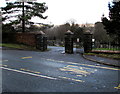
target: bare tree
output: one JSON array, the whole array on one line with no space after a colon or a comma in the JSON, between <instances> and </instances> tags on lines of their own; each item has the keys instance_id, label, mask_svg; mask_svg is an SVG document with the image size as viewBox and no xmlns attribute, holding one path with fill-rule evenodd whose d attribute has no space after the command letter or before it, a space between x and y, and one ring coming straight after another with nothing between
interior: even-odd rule
<instances>
[{"instance_id":1,"label":"bare tree","mask_svg":"<svg viewBox=\"0 0 120 94\"><path fill-rule=\"evenodd\" d=\"M104 26L101 22L97 22L96 21L95 25L94 29L95 27L94 33L94 37L97 41L102 42L107 42L108 40L108 36L106 30L105 31Z\"/></svg>"}]
</instances>

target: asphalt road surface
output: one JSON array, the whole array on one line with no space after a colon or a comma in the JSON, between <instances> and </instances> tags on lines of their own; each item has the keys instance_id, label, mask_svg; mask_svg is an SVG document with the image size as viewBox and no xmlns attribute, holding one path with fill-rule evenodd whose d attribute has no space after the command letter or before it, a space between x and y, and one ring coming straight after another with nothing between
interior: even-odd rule
<instances>
[{"instance_id":1,"label":"asphalt road surface","mask_svg":"<svg viewBox=\"0 0 120 94\"><path fill-rule=\"evenodd\" d=\"M76 53L72 54L63 54L64 48L60 47L48 47L52 50L45 52L26 51L20 50L3 50L2 53L2 61L1 59L2 64L0 64L0 68L2 69L2 92L118 92L120 88L120 84L119 86L120 80L118 79L118 75L120 71L120 69L117 68L104 65L101 65L91 61L85 60L81 55Z\"/></svg>"}]
</instances>

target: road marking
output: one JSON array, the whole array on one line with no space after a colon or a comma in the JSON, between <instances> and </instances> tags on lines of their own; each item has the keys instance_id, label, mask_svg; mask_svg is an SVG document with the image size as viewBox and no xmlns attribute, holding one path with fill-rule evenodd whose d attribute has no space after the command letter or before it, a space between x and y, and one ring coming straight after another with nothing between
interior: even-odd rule
<instances>
[{"instance_id":1,"label":"road marking","mask_svg":"<svg viewBox=\"0 0 120 94\"><path fill-rule=\"evenodd\" d=\"M91 67L99 68L112 70L116 70L116 71L120 70L119 68L115 68L107 67L98 66L86 64L82 64L74 62L61 61L52 59L42 58L40 59L45 59L45 60L57 62L62 63L64 63L76 65L81 65Z\"/></svg>"},{"instance_id":2,"label":"road marking","mask_svg":"<svg viewBox=\"0 0 120 94\"><path fill-rule=\"evenodd\" d=\"M27 56L29 57L23 57L20 59L28 59L33 57L31 56Z\"/></svg>"},{"instance_id":3,"label":"road marking","mask_svg":"<svg viewBox=\"0 0 120 94\"><path fill-rule=\"evenodd\" d=\"M85 81L77 79L70 78L66 77L63 77L59 76L59 78L70 80L72 80L78 82L85 82Z\"/></svg>"},{"instance_id":4,"label":"road marking","mask_svg":"<svg viewBox=\"0 0 120 94\"><path fill-rule=\"evenodd\" d=\"M24 68L20 68L20 70L26 70Z\"/></svg>"},{"instance_id":5,"label":"road marking","mask_svg":"<svg viewBox=\"0 0 120 94\"><path fill-rule=\"evenodd\" d=\"M89 72L77 69L71 68L60 68L60 70L64 71L68 71L78 74L86 75L87 73L87 75L91 73Z\"/></svg>"},{"instance_id":6,"label":"road marking","mask_svg":"<svg viewBox=\"0 0 120 94\"><path fill-rule=\"evenodd\" d=\"M61 63L66 62L64 61L58 61Z\"/></svg>"},{"instance_id":7,"label":"road marking","mask_svg":"<svg viewBox=\"0 0 120 94\"><path fill-rule=\"evenodd\" d=\"M0 62L7 62L9 60L0 60Z\"/></svg>"},{"instance_id":8,"label":"road marking","mask_svg":"<svg viewBox=\"0 0 120 94\"><path fill-rule=\"evenodd\" d=\"M12 71L16 72L30 75L40 77L49 79L56 80L58 78L46 76L44 75L40 75L28 72L24 72L28 69L21 68L21 70L24 70L22 71L18 70L9 68L1 67L0 68L10 71ZM71 80L78 82L85 82L85 81L77 79L70 78L66 77L63 77L59 76L59 78ZM37 72L35 73L39 73L41 72ZM29 69L29 71L30 71L30 70Z\"/></svg>"},{"instance_id":9,"label":"road marking","mask_svg":"<svg viewBox=\"0 0 120 94\"><path fill-rule=\"evenodd\" d=\"M66 71L72 74L75 74L76 76L83 77L84 76L85 77L91 74L92 73L93 73L97 70L95 69L89 68L77 66L72 65L68 65L62 68L58 68L62 71Z\"/></svg>"},{"instance_id":10,"label":"road marking","mask_svg":"<svg viewBox=\"0 0 120 94\"><path fill-rule=\"evenodd\" d=\"M3 62L7 62L9 60L3 60Z\"/></svg>"},{"instance_id":11,"label":"road marking","mask_svg":"<svg viewBox=\"0 0 120 94\"><path fill-rule=\"evenodd\" d=\"M32 71L27 69L21 68L19 69L22 70L29 72L36 73L38 74L42 72Z\"/></svg>"},{"instance_id":12,"label":"road marking","mask_svg":"<svg viewBox=\"0 0 120 94\"><path fill-rule=\"evenodd\" d=\"M82 77L82 75L81 75L77 75L75 76Z\"/></svg>"},{"instance_id":13,"label":"road marking","mask_svg":"<svg viewBox=\"0 0 120 94\"><path fill-rule=\"evenodd\" d=\"M7 66L7 65L0 64L0 66L8 67Z\"/></svg>"},{"instance_id":14,"label":"road marking","mask_svg":"<svg viewBox=\"0 0 120 94\"><path fill-rule=\"evenodd\" d=\"M113 70L120 70L120 69L116 68L106 67L98 66L85 64L79 64L77 65L81 65L93 67L106 69Z\"/></svg>"},{"instance_id":15,"label":"road marking","mask_svg":"<svg viewBox=\"0 0 120 94\"><path fill-rule=\"evenodd\" d=\"M120 85L119 83L118 87L113 87L116 89L120 89Z\"/></svg>"},{"instance_id":16,"label":"road marking","mask_svg":"<svg viewBox=\"0 0 120 94\"><path fill-rule=\"evenodd\" d=\"M28 72L18 70L9 68L1 67L0 68L10 71L12 71L20 73L26 74L39 77L50 79L55 80L58 78L55 78L43 75L40 75Z\"/></svg>"},{"instance_id":17,"label":"road marking","mask_svg":"<svg viewBox=\"0 0 120 94\"><path fill-rule=\"evenodd\" d=\"M69 64L77 64L79 63L71 62L66 62Z\"/></svg>"},{"instance_id":18,"label":"road marking","mask_svg":"<svg viewBox=\"0 0 120 94\"><path fill-rule=\"evenodd\" d=\"M36 73L42 73L40 72L33 72Z\"/></svg>"}]
</instances>

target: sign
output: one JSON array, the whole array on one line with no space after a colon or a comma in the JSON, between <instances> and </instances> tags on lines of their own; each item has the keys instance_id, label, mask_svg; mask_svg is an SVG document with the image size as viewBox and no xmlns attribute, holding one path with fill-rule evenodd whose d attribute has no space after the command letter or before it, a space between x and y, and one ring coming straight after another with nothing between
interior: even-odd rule
<instances>
[{"instance_id":1,"label":"sign","mask_svg":"<svg viewBox=\"0 0 120 94\"><path fill-rule=\"evenodd\" d=\"M77 38L77 42L79 42L79 38Z\"/></svg>"},{"instance_id":2,"label":"sign","mask_svg":"<svg viewBox=\"0 0 120 94\"><path fill-rule=\"evenodd\" d=\"M95 39L92 39L92 42L95 42Z\"/></svg>"}]
</instances>

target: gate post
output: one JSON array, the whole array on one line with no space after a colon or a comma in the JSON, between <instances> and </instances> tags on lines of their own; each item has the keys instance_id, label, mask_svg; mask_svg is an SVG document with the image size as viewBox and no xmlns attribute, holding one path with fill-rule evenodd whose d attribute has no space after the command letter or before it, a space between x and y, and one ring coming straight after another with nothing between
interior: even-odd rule
<instances>
[{"instance_id":1,"label":"gate post","mask_svg":"<svg viewBox=\"0 0 120 94\"><path fill-rule=\"evenodd\" d=\"M38 34L36 34L36 48L42 51L48 50L47 49L47 37L43 31L39 31L41 32Z\"/></svg>"},{"instance_id":2,"label":"gate post","mask_svg":"<svg viewBox=\"0 0 120 94\"><path fill-rule=\"evenodd\" d=\"M84 35L84 45L83 43L84 48L84 52L87 53L91 52L92 50L92 34L90 32L89 30L89 32L85 32Z\"/></svg>"},{"instance_id":3,"label":"gate post","mask_svg":"<svg viewBox=\"0 0 120 94\"><path fill-rule=\"evenodd\" d=\"M68 30L65 34L65 53L67 53L72 54L73 52L73 33L72 32Z\"/></svg>"}]
</instances>

